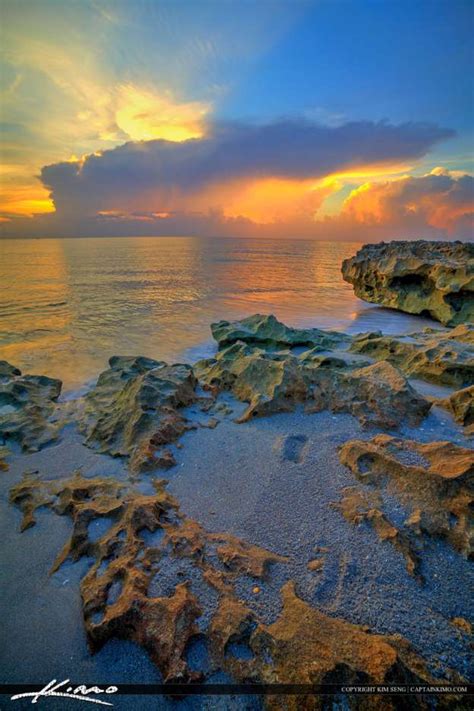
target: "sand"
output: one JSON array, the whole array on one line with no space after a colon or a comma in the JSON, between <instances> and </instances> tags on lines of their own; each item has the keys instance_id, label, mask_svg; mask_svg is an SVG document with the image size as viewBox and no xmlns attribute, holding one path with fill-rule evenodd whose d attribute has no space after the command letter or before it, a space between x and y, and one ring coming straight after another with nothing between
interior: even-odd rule
<instances>
[{"instance_id":1,"label":"sand","mask_svg":"<svg viewBox=\"0 0 474 711\"><path fill-rule=\"evenodd\" d=\"M351 526L331 504L340 500L342 487L355 484L352 474L340 464L336 447L352 437L367 438L377 431L364 431L353 417L325 412L309 415L301 411L256 419L241 425L233 421L244 406L225 394L220 398L233 409L213 430L204 426L210 418L196 406L187 409L186 415L199 426L182 437L180 446L173 448L178 465L166 472L170 491L179 499L183 511L211 531L226 531L288 558L288 562L273 564L267 580L257 583L250 576L241 580L237 593L268 624L280 614L280 587L290 578L296 581L297 595L326 613L368 626L377 633L401 633L427 661L431 671L440 677L450 667L469 679L472 659L467 636L449 622L454 617L473 618L474 604L468 593L472 574L469 563L441 541L430 541L423 553L423 569L427 584L422 587L407 573L403 557L388 543L381 542L369 525ZM40 682L71 677L81 683L160 683L160 675L143 650L128 642L111 641L95 657L89 654L82 621L79 581L88 568L88 561L68 562L50 577L47 572L70 530L70 521L45 509L39 513L37 526L19 534L20 512L8 504L8 491L26 469L46 478L63 477L79 467L85 476L127 477L123 461L99 454L84 446L80 436L71 425L58 443L31 455L12 454L0 481L0 534L2 541L2 585L0 603L4 641L0 653L3 683ZM260 708L262 700L246 697L187 698L181 701L137 696L114 698L114 709L212 708L233 709ZM201 621L203 627L216 604L216 596L183 561L168 559L154 585L156 594L168 594L184 576L206 596L206 610ZM467 442L461 430L446 412L435 408L420 428L401 433L423 442L448 437L466 447ZM194 669L206 669L206 649L199 641L189 649L189 660ZM406 515L398 502L384 499L384 508L395 523ZM145 475L140 486L145 494L151 491L151 475ZM47 702L48 708L69 708L74 702ZM250 651L239 645L231 653L242 656ZM26 708L29 702L19 701L16 708ZM209 681L226 681L222 674ZM312 567L307 565L316 559L323 562Z\"/></svg>"}]
</instances>

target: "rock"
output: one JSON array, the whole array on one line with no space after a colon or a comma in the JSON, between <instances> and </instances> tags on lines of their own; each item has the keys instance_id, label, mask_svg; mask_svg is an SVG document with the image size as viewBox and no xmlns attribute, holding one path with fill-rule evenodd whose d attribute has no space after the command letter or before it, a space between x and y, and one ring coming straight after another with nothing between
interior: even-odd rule
<instances>
[{"instance_id":1,"label":"rock","mask_svg":"<svg viewBox=\"0 0 474 711\"><path fill-rule=\"evenodd\" d=\"M18 443L24 451L36 451L57 438L59 427L52 422L52 416L55 410L55 403L60 394L62 385L61 381L44 376L28 375L21 375L21 371L5 361L0 361L0 444L6 444L12 442Z\"/></svg>"},{"instance_id":2,"label":"rock","mask_svg":"<svg viewBox=\"0 0 474 711\"><path fill-rule=\"evenodd\" d=\"M382 498L378 492L360 490L356 487L346 487L342 492L343 496L340 502L333 504L333 507L340 511L346 520L353 525L359 526L363 521L369 523L373 528L380 539L393 545L405 558L407 571L421 583L424 582L420 572L421 561L407 532L394 526L382 510L383 503Z\"/></svg>"},{"instance_id":3,"label":"rock","mask_svg":"<svg viewBox=\"0 0 474 711\"><path fill-rule=\"evenodd\" d=\"M238 399L250 404L238 421L243 422L256 415L260 416L278 412L291 411L297 402L303 402L307 395L307 386L304 380L300 361L292 355L272 354L242 342L238 342L220 351L215 358L203 360L195 364L196 375L205 386L217 392L223 390L231 390Z\"/></svg>"},{"instance_id":4,"label":"rock","mask_svg":"<svg viewBox=\"0 0 474 711\"><path fill-rule=\"evenodd\" d=\"M218 343L220 348L240 341L246 343L263 346L278 346L289 347L305 345L319 348L321 350L330 349L340 344L350 340L346 334L321 330L316 328L308 329L298 329L286 326L271 315L255 314L240 321L230 322L225 320L211 324L211 331L214 338Z\"/></svg>"},{"instance_id":5,"label":"rock","mask_svg":"<svg viewBox=\"0 0 474 711\"><path fill-rule=\"evenodd\" d=\"M155 495L145 496L123 484L112 479L87 479L77 475L70 480L41 482L28 477L11 491L11 500L24 510L28 522L41 500L61 515L72 517L73 529L71 536L53 565L52 573L69 557L76 561L85 555L94 559L92 566L81 582L81 594L86 631L92 651L98 651L110 638L117 637L132 640L146 649L166 680L193 678L193 674L187 672L183 656L186 645L191 637L199 631L196 622L202 611L187 583L178 584L170 597L148 597L147 593L154 566L160 556L159 552L148 548L140 536L142 530L155 531L165 526L167 518L173 518L177 512L177 503L159 486ZM91 522L104 517L114 521L108 531L98 541L92 541L88 535ZM60 501L51 500L56 495Z\"/></svg>"},{"instance_id":6,"label":"rock","mask_svg":"<svg viewBox=\"0 0 474 711\"><path fill-rule=\"evenodd\" d=\"M272 413L290 411L294 409L296 403L304 401L307 395L307 388L303 378L301 368L295 358L268 359L263 356L258 356L249 360L247 366L240 372L233 385L232 390L234 394L238 399L249 403L249 407L239 421L245 421L255 415L264 416Z\"/></svg>"},{"instance_id":7,"label":"rock","mask_svg":"<svg viewBox=\"0 0 474 711\"><path fill-rule=\"evenodd\" d=\"M85 627L91 650L96 652L111 638L129 639L144 647L162 674L165 681L192 681L201 675L188 669L185 659L186 646L200 631L197 623L207 602L199 599L200 587L193 588L193 575L178 580L171 594L164 596L153 596L151 584L169 558L187 560L192 571L220 593L220 607L234 608L238 603L234 595L234 583L240 576L265 577L271 562L285 562L284 558L227 534L208 533L196 522L187 518L180 512L178 502L164 489L165 481L155 482L156 494L144 495L128 483L109 478L86 478L77 473L69 479L44 481L28 474L10 491L10 501L23 511L22 531L34 525L36 509L47 506L60 515L68 515L72 520L72 534L57 557L51 572L55 571L69 558L76 560L86 557L92 560L89 570L81 581L81 594ZM91 524L104 519L111 523L98 540L90 536ZM147 544L143 531L163 533L163 537L157 545ZM218 569L212 561L216 556L224 569Z\"/></svg>"},{"instance_id":8,"label":"rock","mask_svg":"<svg viewBox=\"0 0 474 711\"><path fill-rule=\"evenodd\" d=\"M390 428L398 426L404 421L417 426L432 406L410 386L402 374L388 363L376 363L360 369L338 357L322 356L311 351L298 357L288 354L266 352L257 347L238 342L218 352L215 358L201 361L195 365L195 373L203 384L214 391L231 390L238 399L250 404L238 421L247 421L250 417L266 415L273 413L291 411L300 403L305 403L309 412L329 409L335 412L350 412L365 425L376 425Z\"/></svg>"},{"instance_id":9,"label":"rock","mask_svg":"<svg viewBox=\"0 0 474 711\"><path fill-rule=\"evenodd\" d=\"M164 446L175 441L189 428L180 410L196 400L195 386L196 382L191 365L172 365L140 357L135 358L114 356L109 362L111 368L100 375L96 385L86 396L84 411L81 416L80 425L87 437L86 443L112 455L129 458L130 468L135 472L160 466L166 468L175 464L172 454Z\"/></svg>"},{"instance_id":10,"label":"rock","mask_svg":"<svg viewBox=\"0 0 474 711\"><path fill-rule=\"evenodd\" d=\"M374 634L366 628L326 614L312 607L296 595L294 581L288 581L281 589L283 609L276 621L269 625L259 624L255 627L255 617L241 601L227 598L221 602L211 624L210 642L211 654L233 678L239 681L275 684L334 684L348 685L361 683L370 685L390 683L436 684L440 682L430 675L423 660L402 636ZM275 711L321 711L328 708L327 699L319 695L270 695L265 696L265 708ZM342 694L337 703L342 703L344 708L356 708L362 711L394 711L399 708L399 702L388 696L366 695L353 702L353 697ZM251 656L244 661L224 652L231 642L237 642L248 647ZM429 709L426 700L413 694L410 698L410 709Z\"/></svg>"},{"instance_id":11,"label":"rock","mask_svg":"<svg viewBox=\"0 0 474 711\"><path fill-rule=\"evenodd\" d=\"M357 417L364 426L377 426L391 429L406 423L412 426L418 425L430 410L431 404L414 390L400 372L387 362L379 362L366 367L347 371L319 368L311 373L311 393L313 401L308 403L308 410L319 411L327 408L335 412L347 412Z\"/></svg>"},{"instance_id":12,"label":"rock","mask_svg":"<svg viewBox=\"0 0 474 711\"><path fill-rule=\"evenodd\" d=\"M453 415L455 420L460 423L465 427L468 434L474 434L474 384L472 386L456 391L447 398L440 401L440 405L447 408Z\"/></svg>"},{"instance_id":13,"label":"rock","mask_svg":"<svg viewBox=\"0 0 474 711\"><path fill-rule=\"evenodd\" d=\"M361 482L377 487L382 494L385 489L411 511L404 525L406 532L419 537L426 535L444 538L458 551L470 557L473 552L471 510L474 500L474 451L460 447L450 442L442 441L423 444L408 439L399 439L386 435L378 435L369 441L350 440L340 448L340 459L355 475Z\"/></svg>"},{"instance_id":14,"label":"rock","mask_svg":"<svg viewBox=\"0 0 474 711\"><path fill-rule=\"evenodd\" d=\"M0 360L0 381L8 380L16 376L21 376L21 371L17 368L4 360Z\"/></svg>"},{"instance_id":15,"label":"rock","mask_svg":"<svg viewBox=\"0 0 474 711\"><path fill-rule=\"evenodd\" d=\"M311 572L318 572L322 570L324 566L324 559L322 558L318 558L312 560L307 563L307 569Z\"/></svg>"},{"instance_id":16,"label":"rock","mask_svg":"<svg viewBox=\"0 0 474 711\"><path fill-rule=\"evenodd\" d=\"M427 329L423 332L397 337L382 335L381 331L355 336L350 347L351 352L365 355L377 360L385 360L397 366L409 376L426 380L431 382L459 387L470 385L474 382L474 327L466 325L462 325L450 331Z\"/></svg>"},{"instance_id":17,"label":"rock","mask_svg":"<svg viewBox=\"0 0 474 711\"><path fill-rule=\"evenodd\" d=\"M1 447L0 445L0 471L7 471L9 467L8 468L8 464L5 460L9 453L7 448L5 447Z\"/></svg>"},{"instance_id":18,"label":"rock","mask_svg":"<svg viewBox=\"0 0 474 711\"><path fill-rule=\"evenodd\" d=\"M210 625L209 634L211 656L217 668L227 668L235 679L241 678L243 674L243 668L248 668L250 673L250 665L236 660L226 658L226 650L232 642L248 643L252 630L255 626L255 616L243 602L232 596L224 596L219 602L218 607Z\"/></svg>"},{"instance_id":19,"label":"rock","mask_svg":"<svg viewBox=\"0 0 474 711\"><path fill-rule=\"evenodd\" d=\"M427 670L425 664L405 639L399 636L391 636L371 633L362 627L328 615L312 607L297 596L293 582L289 581L282 588L283 610L276 622L267 626L259 624L250 637L249 645L256 657L247 663L228 663L228 670L238 678L251 678L249 672L253 670L253 678L269 683L319 684L327 683L347 685L361 683L365 684L404 683L422 684L437 683ZM291 696L271 695L265 698L268 709L292 711L324 709L329 707L321 695L307 696ZM398 703L388 697L371 695L360 699L354 705L346 696L344 708L368 709L389 711L400 707ZM410 699L410 708L417 709L427 708L424 700L414 694Z\"/></svg>"},{"instance_id":20,"label":"rock","mask_svg":"<svg viewBox=\"0 0 474 711\"><path fill-rule=\"evenodd\" d=\"M292 580L282 587L283 610L275 623L265 626L236 595L235 586L241 575L263 581L272 562L285 562L283 558L227 534L206 532L197 522L187 518L180 512L178 503L164 490L165 481L155 482L156 494L144 495L127 482L121 482L109 477L85 478L78 473L69 479L45 481L28 474L11 490L10 500L24 512L23 529L34 525L36 509L46 506L72 519L72 533L53 565L53 572L69 558L77 560L83 557L90 559L90 568L80 583L84 622L91 651L97 651L111 638L127 639L143 647L161 672L164 682L190 682L202 678L202 673L190 670L186 661L187 647L198 635L206 639L212 671L222 669L238 681L289 683L351 683L362 680L370 684L395 683L437 683L429 674L423 661L402 637L371 634L368 629L325 614L297 597ZM153 595L151 584L169 559L187 560L195 574L202 575L202 581L218 593L218 604L204 628L198 626L205 604L199 586L195 590L192 573L179 580L169 595ZM269 696L266 704L273 709L302 709L300 697ZM228 645L234 642L247 644L251 653L249 659L240 659L228 653ZM381 711L390 708L387 697L367 697L368 709ZM90 537L91 523L105 519L111 523L99 539ZM147 544L143 531L163 533L159 544ZM409 708L425 708L413 695ZM318 709L320 697L314 696L315 704L307 708ZM216 556L224 567L218 569L213 561Z\"/></svg>"},{"instance_id":21,"label":"rock","mask_svg":"<svg viewBox=\"0 0 474 711\"><path fill-rule=\"evenodd\" d=\"M464 322L474 322L474 244L458 242L441 242L417 240L364 245L354 257L344 260L342 267L342 273L345 280L353 285L355 294L363 300L414 314L428 314L445 325L453 326Z\"/></svg>"},{"instance_id":22,"label":"rock","mask_svg":"<svg viewBox=\"0 0 474 711\"><path fill-rule=\"evenodd\" d=\"M464 633L468 635L472 635L472 624L467 620L461 617L456 617L451 620L452 624Z\"/></svg>"},{"instance_id":23,"label":"rock","mask_svg":"<svg viewBox=\"0 0 474 711\"><path fill-rule=\"evenodd\" d=\"M21 509L23 516L22 530L34 526L36 510L45 507L72 520L72 532L53 564L52 573L68 559L87 558L90 568L80 583L84 623L91 651L97 651L111 638L127 639L143 647L161 672L164 682L193 682L205 675L189 668L186 659L188 647L199 636L206 641L210 662L210 675L219 668L240 682L338 684L364 683L371 684L395 683L432 684L437 681L429 674L423 661L402 637L373 634L366 628L326 614L296 596L293 580L282 587L283 610L275 622L267 625L237 597L236 590L250 578L259 583L251 589L260 593L273 563L286 563L286 558L248 543L230 534L208 531L180 511L179 504L165 489L166 481L154 481L155 493L145 495L130 482L107 477L87 478L78 473L67 479L44 480L28 474L10 490L10 501ZM268 696L265 702L270 709L322 709L320 696ZM177 575L171 589L156 595L152 585L176 561L186 562L185 573ZM374 711L395 708L388 697L369 696L359 703L358 708ZM228 648L234 641L248 646L249 658L240 658L229 653ZM216 603L203 623L203 612L209 604L207 589L216 593ZM421 698L410 696L410 708L427 708ZM92 535L95 523L105 523L100 536ZM312 570L320 568L321 558L309 565ZM150 539L147 534L160 534L158 539ZM325 548L316 547L318 553L328 552Z\"/></svg>"}]
</instances>

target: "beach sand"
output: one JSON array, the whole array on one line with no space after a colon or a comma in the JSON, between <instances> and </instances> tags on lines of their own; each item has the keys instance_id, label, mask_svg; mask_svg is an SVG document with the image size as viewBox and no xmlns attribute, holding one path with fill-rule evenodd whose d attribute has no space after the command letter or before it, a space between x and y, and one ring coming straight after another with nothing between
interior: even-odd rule
<instances>
[{"instance_id":1,"label":"beach sand","mask_svg":"<svg viewBox=\"0 0 474 711\"><path fill-rule=\"evenodd\" d=\"M172 445L177 464L165 473L169 490L180 502L181 510L211 532L227 532L288 558L287 562L272 564L265 581L246 576L238 580L237 594L267 624L275 621L281 610L280 589L286 580L294 579L298 596L329 615L370 627L373 632L404 635L427 663L434 676L442 677L450 667L466 678L473 664L468 636L450 622L453 617L473 618L474 606L466 582L472 578L469 562L440 540L430 540L423 552L424 587L406 572L404 557L388 543L381 541L367 522L354 528L332 504L340 501L342 488L355 484L353 474L338 461L338 446L352 438L370 438L377 430L364 431L352 415L327 413L304 414L303 410L260 418L236 425L234 420L246 407L227 393L219 397L227 406L216 428L207 427L210 417L197 406L188 407L185 416L198 427L183 436L178 447ZM9 469L1 476L0 529L3 551L1 609L4 642L0 651L3 683L44 683L52 679L72 678L82 683L160 683L161 676L144 651L130 642L111 640L93 657L88 650L82 616L79 583L92 561L67 562L50 577L47 572L71 530L70 520L45 509L39 511L36 526L20 534L21 512L8 504L8 492L25 471L35 471L44 479L62 478L79 468L85 477L102 476L126 480L127 472L124 462L87 448L74 426L68 426L58 442L34 454L13 453L8 457ZM152 595L170 595L178 582L188 578L206 604L201 623L204 629L217 604L217 595L185 561L171 556L162 562ZM233 709L260 708L262 700L252 697L189 698L179 701L122 696L114 698L114 709L211 708ZM445 411L435 407L419 429L404 429L402 434L422 442L448 438L463 446L468 443L461 429ZM198 639L188 650L189 667L206 672L207 658L205 644ZM398 501L385 496L384 510L395 523L406 516ZM143 475L138 487L145 493L152 493L151 475ZM252 653L244 644L230 651L238 656ZM316 570L308 570L308 563L318 558L323 562ZM66 708L63 702L49 701L48 708ZM108 522L96 521L98 537ZM226 681L225 675L213 675L207 681ZM14 702L23 709L29 704L26 700Z\"/></svg>"}]
</instances>

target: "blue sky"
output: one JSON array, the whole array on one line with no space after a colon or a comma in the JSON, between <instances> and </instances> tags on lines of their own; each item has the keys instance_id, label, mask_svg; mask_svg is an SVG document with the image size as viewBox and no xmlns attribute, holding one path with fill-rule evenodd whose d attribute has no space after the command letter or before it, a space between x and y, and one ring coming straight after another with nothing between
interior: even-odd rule
<instances>
[{"instance_id":1,"label":"blue sky","mask_svg":"<svg viewBox=\"0 0 474 711\"><path fill-rule=\"evenodd\" d=\"M461 136L447 148L460 154L472 152L474 44L472 40L474 6L472 2L445 2L441 0L325 0L309 4L282 38L248 71L232 93L223 102L219 112L226 116L242 115L258 118L293 112L331 121L368 119L377 120L387 119L396 123L408 121L432 121L456 129Z\"/></svg>"}]
</instances>

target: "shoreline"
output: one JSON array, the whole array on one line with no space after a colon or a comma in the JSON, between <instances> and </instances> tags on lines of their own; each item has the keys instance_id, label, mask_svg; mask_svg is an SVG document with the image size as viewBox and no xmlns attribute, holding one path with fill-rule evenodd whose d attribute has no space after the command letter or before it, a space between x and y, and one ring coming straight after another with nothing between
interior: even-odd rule
<instances>
[{"instance_id":1,"label":"shoreline","mask_svg":"<svg viewBox=\"0 0 474 711\"><path fill-rule=\"evenodd\" d=\"M367 310L368 314L372 311L374 316L382 314L388 316L384 323L385 328L379 330L385 335L404 337L415 331L420 331L426 328L433 328L443 332L443 326L431 318L409 314L401 313L395 309L392 309L370 305ZM211 337L195 345L184 348L171 362L176 363L187 363L192 366L199 360L214 357L219 348ZM298 318L294 323L296 328L311 328L315 327L329 331L346 333L350 335L357 335L366 331L353 324L348 324L345 328L340 326L337 321L327 325L316 324L310 316ZM77 387L63 388L58 402L64 402L80 398L86 394L95 384L102 370L96 373ZM160 354L156 353L149 357L160 359ZM366 322L369 327L371 318ZM107 366L105 360L102 367ZM367 328L368 333L371 328Z\"/></svg>"}]
</instances>

